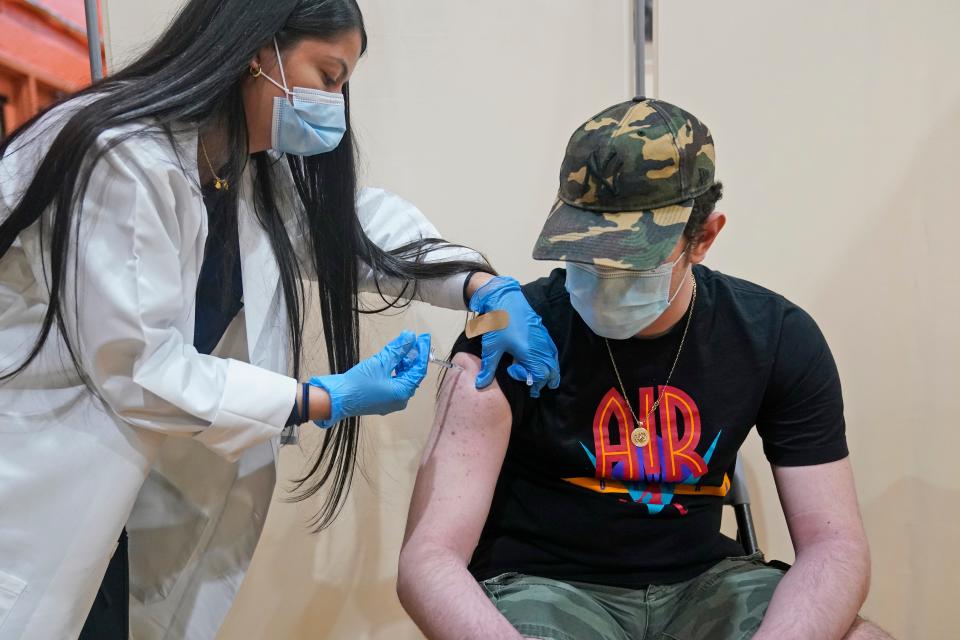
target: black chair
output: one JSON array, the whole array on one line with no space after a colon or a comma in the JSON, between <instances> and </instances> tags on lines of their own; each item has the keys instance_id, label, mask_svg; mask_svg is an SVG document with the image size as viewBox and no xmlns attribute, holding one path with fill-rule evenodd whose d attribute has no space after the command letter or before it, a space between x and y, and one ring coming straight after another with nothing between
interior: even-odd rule
<instances>
[{"instance_id":1,"label":"black chair","mask_svg":"<svg viewBox=\"0 0 960 640\"><path fill-rule=\"evenodd\" d=\"M730 489L725 498L725 504L732 506L734 510L737 524L737 540L743 547L746 555L751 555L759 551L758 543L752 515L748 487L743 469L742 458L738 452L734 475L731 481Z\"/></svg>"}]
</instances>

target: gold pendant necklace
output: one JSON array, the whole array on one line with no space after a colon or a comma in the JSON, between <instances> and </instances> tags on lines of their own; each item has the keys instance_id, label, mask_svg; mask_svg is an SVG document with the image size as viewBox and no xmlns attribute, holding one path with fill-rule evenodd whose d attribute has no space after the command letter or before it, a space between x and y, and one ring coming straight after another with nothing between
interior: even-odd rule
<instances>
[{"instance_id":1,"label":"gold pendant necklace","mask_svg":"<svg viewBox=\"0 0 960 640\"><path fill-rule=\"evenodd\" d=\"M650 418L658 409L678 363L691 322L697 294L697 284L695 278L691 272L691 277L693 289L687 320L676 355L666 380L661 388L660 394L642 420L634 412L618 369L608 339L604 338L610 360L612 365L625 401L634 420L635 426L630 435L631 442L638 448L646 447L650 440L650 431L647 425Z\"/></svg>"},{"instance_id":2,"label":"gold pendant necklace","mask_svg":"<svg viewBox=\"0 0 960 640\"><path fill-rule=\"evenodd\" d=\"M228 180L219 177L214 170L203 141L202 136L198 136L203 154L205 158L211 173L215 179L214 186L216 190L229 190L230 185Z\"/></svg>"}]
</instances>

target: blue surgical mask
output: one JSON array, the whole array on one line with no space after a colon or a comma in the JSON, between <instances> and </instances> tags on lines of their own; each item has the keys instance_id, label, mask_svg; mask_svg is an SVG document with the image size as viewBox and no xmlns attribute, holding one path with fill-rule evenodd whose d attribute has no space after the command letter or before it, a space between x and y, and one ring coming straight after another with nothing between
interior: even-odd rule
<instances>
[{"instance_id":1,"label":"blue surgical mask","mask_svg":"<svg viewBox=\"0 0 960 640\"><path fill-rule=\"evenodd\" d=\"M281 76L282 84L262 72L263 77L281 89L285 95L274 99L272 128L272 148L280 152L304 156L311 156L330 152L338 147L346 131L346 111L344 95L300 87L288 88L278 46L274 39Z\"/></svg>"},{"instance_id":2,"label":"blue surgical mask","mask_svg":"<svg viewBox=\"0 0 960 640\"><path fill-rule=\"evenodd\" d=\"M683 282L671 296L670 289L673 268L686 254L682 254L677 260L647 271L631 271L571 263L567 264L566 288L570 295L571 304L591 330L599 336L611 339L624 340L634 336L649 326L666 311L681 290Z\"/></svg>"}]
</instances>

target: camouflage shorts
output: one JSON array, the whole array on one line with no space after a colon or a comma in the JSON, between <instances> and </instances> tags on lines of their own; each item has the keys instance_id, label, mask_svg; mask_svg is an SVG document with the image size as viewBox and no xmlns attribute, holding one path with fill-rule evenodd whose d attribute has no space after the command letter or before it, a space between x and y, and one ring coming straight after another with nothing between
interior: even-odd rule
<instances>
[{"instance_id":1,"label":"camouflage shorts","mask_svg":"<svg viewBox=\"0 0 960 640\"><path fill-rule=\"evenodd\" d=\"M547 640L735 640L751 638L759 626L775 589L784 571L764 563L762 553L751 556L726 559L692 580L671 585L651 586L637 590L574 582L564 582L515 573L507 573L485 581L481 585L502 614L525 636Z\"/></svg>"}]
</instances>

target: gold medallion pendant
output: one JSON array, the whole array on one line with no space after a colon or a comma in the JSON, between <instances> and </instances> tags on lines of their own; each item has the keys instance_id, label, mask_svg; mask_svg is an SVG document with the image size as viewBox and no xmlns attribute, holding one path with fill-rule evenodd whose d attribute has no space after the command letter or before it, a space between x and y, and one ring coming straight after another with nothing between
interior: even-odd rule
<instances>
[{"instance_id":1,"label":"gold medallion pendant","mask_svg":"<svg viewBox=\"0 0 960 640\"><path fill-rule=\"evenodd\" d=\"M649 431L640 423L639 423L636 429L633 430L631 434L631 440L634 445L639 448L643 448L649 443L650 437Z\"/></svg>"},{"instance_id":2,"label":"gold medallion pendant","mask_svg":"<svg viewBox=\"0 0 960 640\"><path fill-rule=\"evenodd\" d=\"M215 181L215 190L229 190L229 182L226 180L217 178Z\"/></svg>"}]
</instances>

